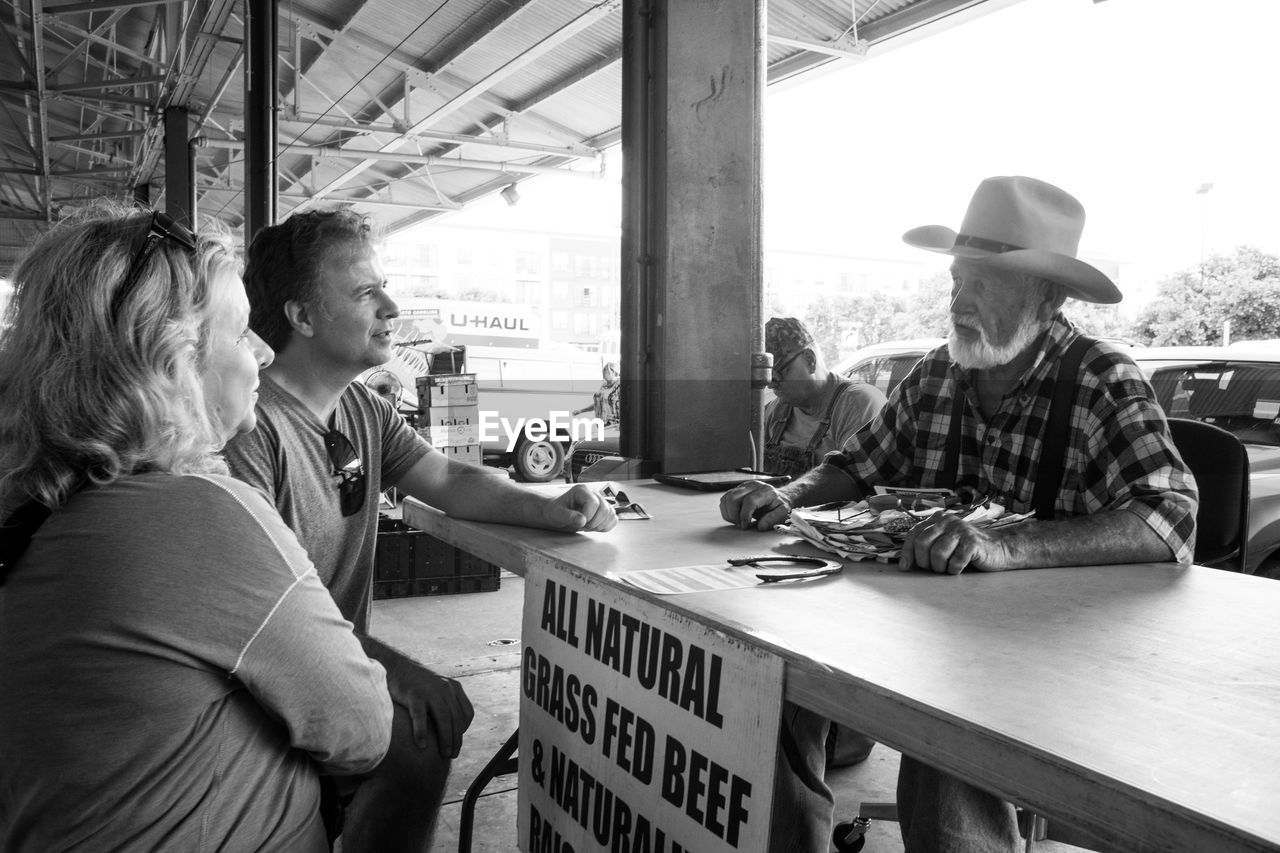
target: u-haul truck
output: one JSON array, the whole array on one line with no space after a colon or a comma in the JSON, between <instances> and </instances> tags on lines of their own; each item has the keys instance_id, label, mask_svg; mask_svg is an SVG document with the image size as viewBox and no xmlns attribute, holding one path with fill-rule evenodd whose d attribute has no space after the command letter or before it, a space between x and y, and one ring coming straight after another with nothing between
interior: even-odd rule
<instances>
[{"instance_id":1,"label":"u-haul truck","mask_svg":"<svg viewBox=\"0 0 1280 853\"><path fill-rule=\"evenodd\" d=\"M575 417L574 412L592 405L594 391L602 384L602 357L567 344L548 341L541 307L521 303L497 303L442 300L403 300L395 323L393 361L360 377L364 381L373 379L382 369L392 372L402 387L401 409L418 409L417 378L432 373L466 372L476 375L480 447L485 464L513 467L519 480L545 482L561 476L565 452L572 441L595 438L602 430L589 411ZM449 366L464 347L464 363Z\"/></svg>"}]
</instances>

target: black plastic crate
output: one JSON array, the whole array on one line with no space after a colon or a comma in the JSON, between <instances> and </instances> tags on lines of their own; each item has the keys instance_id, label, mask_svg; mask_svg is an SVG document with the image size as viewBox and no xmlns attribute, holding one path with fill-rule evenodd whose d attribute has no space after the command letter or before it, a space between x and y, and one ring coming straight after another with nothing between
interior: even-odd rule
<instances>
[{"instance_id":1,"label":"black plastic crate","mask_svg":"<svg viewBox=\"0 0 1280 853\"><path fill-rule=\"evenodd\" d=\"M379 519L375 560L374 599L498 590L499 567L458 549L423 531L410 527L400 520L383 517Z\"/></svg>"},{"instance_id":2,"label":"black plastic crate","mask_svg":"<svg viewBox=\"0 0 1280 853\"><path fill-rule=\"evenodd\" d=\"M415 563L417 559L418 541L417 531L381 531L377 534L374 581L404 581L411 580L416 576Z\"/></svg>"},{"instance_id":3,"label":"black plastic crate","mask_svg":"<svg viewBox=\"0 0 1280 853\"><path fill-rule=\"evenodd\" d=\"M409 581L375 581L373 585L373 598L377 600L421 596L429 596L496 591L500 588L500 574L496 566L491 574L457 576L448 578L426 578Z\"/></svg>"},{"instance_id":4,"label":"black plastic crate","mask_svg":"<svg viewBox=\"0 0 1280 853\"><path fill-rule=\"evenodd\" d=\"M462 572L459 567L459 550L428 533L420 532L417 542L418 554L418 563L416 564L415 579L436 578L450 578L474 572Z\"/></svg>"},{"instance_id":5,"label":"black plastic crate","mask_svg":"<svg viewBox=\"0 0 1280 853\"><path fill-rule=\"evenodd\" d=\"M479 573L478 569L460 570L460 564L456 549L425 532L414 529L397 520L384 519L379 522L375 559L374 581L410 581L436 577L453 577L463 574Z\"/></svg>"},{"instance_id":6,"label":"black plastic crate","mask_svg":"<svg viewBox=\"0 0 1280 853\"><path fill-rule=\"evenodd\" d=\"M455 548L450 548L455 554L455 575L460 576L486 576L497 573L498 568L492 564L479 558L472 554Z\"/></svg>"}]
</instances>

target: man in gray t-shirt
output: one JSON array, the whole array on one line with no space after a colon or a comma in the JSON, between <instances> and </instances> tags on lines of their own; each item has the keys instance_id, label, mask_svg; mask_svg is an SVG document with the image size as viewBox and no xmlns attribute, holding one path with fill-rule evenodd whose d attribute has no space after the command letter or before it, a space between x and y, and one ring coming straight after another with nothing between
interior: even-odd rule
<instances>
[{"instance_id":1,"label":"man in gray t-shirt","mask_svg":"<svg viewBox=\"0 0 1280 853\"><path fill-rule=\"evenodd\" d=\"M262 372L257 430L229 443L225 453L234 475L262 489L271 498L312 559L344 616L352 621L369 655L384 664L394 705L392 740L386 759L351 792L342 837L343 853L423 851L429 840L451 760L457 756L474 711L458 682L436 675L371 639L367 630L375 552L378 494L392 486L453 516L565 531L608 531L617 523L612 509L598 494L580 485L553 497L519 487L497 471L447 460L408 428L388 403L352 381L364 370L387 362L392 356L392 322L399 310L384 288L385 281L366 218L346 208L303 212L257 233L251 244L245 278L251 304L250 327L277 352L274 363Z\"/></svg>"},{"instance_id":2,"label":"man in gray t-shirt","mask_svg":"<svg viewBox=\"0 0 1280 853\"><path fill-rule=\"evenodd\" d=\"M377 497L382 490L398 485L406 473L435 450L411 429L388 402L358 383L347 385L327 425L321 422L305 404L265 372L261 379L257 409L259 427L228 447L227 458L235 476L260 487L272 497L282 516L312 555L319 574L343 613L362 637L368 633L372 578L376 553ZM355 513L343 515L324 437L334 430L349 440L363 466L367 498Z\"/></svg>"}]
</instances>

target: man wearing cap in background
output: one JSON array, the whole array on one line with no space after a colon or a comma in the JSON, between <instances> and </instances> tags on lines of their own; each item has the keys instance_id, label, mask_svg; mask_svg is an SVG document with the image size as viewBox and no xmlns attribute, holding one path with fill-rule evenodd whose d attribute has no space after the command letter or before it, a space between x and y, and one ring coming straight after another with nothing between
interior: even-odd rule
<instances>
[{"instance_id":1,"label":"man wearing cap in background","mask_svg":"<svg viewBox=\"0 0 1280 853\"><path fill-rule=\"evenodd\" d=\"M837 451L887 402L883 393L872 385L843 378L826 369L821 351L807 327L795 317L770 317L765 326L765 348L774 358L770 386L776 396L766 407L764 418L764 470L797 478L817 466L828 452ZM783 711L781 762L776 797L783 800L807 800L813 788L825 789L825 769L852 765L866 759L876 741L850 729L835 725L825 718L788 701ZM802 752L791 747L796 744L825 744L825 750Z\"/></svg>"},{"instance_id":2,"label":"man wearing cap in background","mask_svg":"<svg viewBox=\"0 0 1280 853\"><path fill-rule=\"evenodd\" d=\"M903 545L898 569L918 568L941 574L1060 566L1192 560L1198 497L1193 479L1173 445L1165 418L1140 370L1121 349L1083 336L1059 311L1067 297L1101 303L1118 303L1122 294L1103 273L1076 258L1085 212L1076 198L1043 181L1025 177L996 177L983 181L974 194L959 233L938 225L916 228L903 235L907 244L953 256L950 341L927 355L891 393L887 404L842 452L830 454L816 470L779 489L750 483L725 494L721 506L723 518L744 528L768 529L786 519L791 507L868 497L877 485L967 488L1015 512L1036 511L1038 521L982 531L952 516L937 516L912 528ZM1018 834L1012 805L904 754L896 794L906 853L1017 850ZM809 835L782 849L825 851L830 830L830 796L803 803L775 802L775 823L779 809L807 809ZM1061 440L1060 453L1045 452L1045 444ZM1069 382L1056 404L1053 388ZM821 744L800 744L811 753Z\"/></svg>"},{"instance_id":3,"label":"man wearing cap in background","mask_svg":"<svg viewBox=\"0 0 1280 853\"><path fill-rule=\"evenodd\" d=\"M885 395L872 385L843 378L826 369L821 352L807 328L795 317L772 317L765 325L765 348L774 357L770 387L777 396L766 406L764 436L764 468L771 473L798 476L814 468L828 452L841 449L847 439L885 404Z\"/></svg>"}]
</instances>

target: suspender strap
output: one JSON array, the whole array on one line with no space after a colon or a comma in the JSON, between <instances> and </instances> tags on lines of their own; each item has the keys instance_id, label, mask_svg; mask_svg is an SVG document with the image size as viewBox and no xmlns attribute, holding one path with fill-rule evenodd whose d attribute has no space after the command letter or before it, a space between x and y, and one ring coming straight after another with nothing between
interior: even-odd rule
<instances>
[{"instance_id":1,"label":"suspender strap","mask_svg":"<svg viewBox=\"0 0 1280 853\"><path fill-rule=\"evenodd\" d=\"M939 484L955 490L958 485L959 473L958 469L960 454L963 418L966 410L967 400L965 394L957 387L953 403L953 407L946 445L943 463L944 477ZM949 476L950 483L946 482Z\"/></svg>"},{"instance_id":2,"label":"suspender strap","mask_svg":"<svg viewBox=\"0 0 1280 853\"><path fill-rule=\"evenodd\" d=\"M805 453L813 453L827 432L833 415L835 406L839 398L851 385L842 382L835 389L822 418L817 425L809 443L805 449ZM766 424L765 433L766 444L779 444L793 411L793 406L779 401L779 405L775 408L771 420Z\"/></svg>"},{"instance_id":3,"label":"suspender strap","mask_svg":"<svg viewBox=\"0 0 1280 853\"><path fill-rule=\"evenodd\" d=\"M1084 352L1094 343L1091 338L1081 335L1069 346L1062 359L1052 389L1052 397L1042 444L1033 493L1032 505L1038 520L1054 520L1056 499L1062 482L1066 448L1066 440L1071 418L1071 406L1078 384L1079 371Z\"/></svg>"},{"instance_id":4,"label":"suspender strap","mask_svg":"<svg viewBox=\"0 0 1280 853\"><path fill-rule=\"evenodd\" d=\"M850 386L842 382L836 388L821 420L817 426L805 450L806 454L814 454L817 448L828 432L836 404L840 397Z\"/></svg>"},{"instance_id":5,"label":"suspender strap","mask_svg":"<svg viewBox=\"0 0 1280 853\"><path fill-rule=\"evenodd\" d=\"M1060 361L1056 379L1050 380L1051 386L1046 392L1052 394L1033 491L1032 506L1039 520L1052 520L1055 516L1056 500L1063 476L1067 434L1070 423L1071 404L1078 384L1079 369L1085 352L1094 342L1091 338L1080 334L1070 345ZM963 420L967 402L965 395L956 390L944 458L944 475L950 474L950 487L955 489L957 485Z\"/></svg>"},{"instance_id":6,"label":"suspender strap","mask_svg":"<svg viewBox=\"0 0 1280 853\"><path fill-rule=\"evenodd\" d=\"M780 443L786 424L789 420L792 406L778 400L778 404L773 411L772 416L765 426L765 445Z\"/></svg>"}]
</instances>

